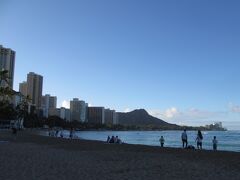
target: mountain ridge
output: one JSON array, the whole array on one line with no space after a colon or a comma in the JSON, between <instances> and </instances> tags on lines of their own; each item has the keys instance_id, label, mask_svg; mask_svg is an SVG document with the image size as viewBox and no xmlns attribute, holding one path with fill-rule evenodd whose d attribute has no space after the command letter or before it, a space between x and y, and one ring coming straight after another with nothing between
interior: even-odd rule
<instances>
[{"instance_id":1,"label":"mountain ridge","mask_svg":"<svg viewBox=\"0 0 240 180\"><path fill-rule=\"evenodd\" d=\"M172 129L179 129L182 127L177 125L169 123L161 119L155 117L151 115L144 109L136 109L132 111L124 113L125 112L118 112L119 124L127 126L155 126Z\"/></svg>"}]
</instances>

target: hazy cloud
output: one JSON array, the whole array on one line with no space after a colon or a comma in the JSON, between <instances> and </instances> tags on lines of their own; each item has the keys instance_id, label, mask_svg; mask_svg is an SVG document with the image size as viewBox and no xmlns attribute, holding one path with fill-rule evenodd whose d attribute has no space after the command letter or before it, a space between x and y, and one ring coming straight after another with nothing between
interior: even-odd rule
<instances>
[{"instance_id":1,"label":"hazy cloud","mask_svg":"<svg viewBox=\"0 0 240 180\"><path fill-rule=\"evenodd\" d=\"M176 109L178 108L172 107L171 108L164 110L156 110L158 109L152 110L148 110L148 113L153 116L163 119L170 119L176 116L178 116L176 115L180 112Z\"/></svg>"},{"instance_id":2,"label":"hazy cloud","mask_svg":"<svg viewBox=\"0 0 240 180\"><path fill-rule=\"evenodd\" d=\"M195 108L192 108L184 110L179 110L179 109L175 107L172 107L165 110L148 110L149 114L150 114L155 117L159 118L171 123L175 123L181 125L203 125L217 121L222 120L224 116L225 116L227 112L219 111L219 112L203 110Z\"/></svg>"},{"instance_id":3,"label":"hazy cloud","mask_svg":"<svg viewBox=\"0 0 240 180\"><path fill-rule=\"evenodd\" d=\"M124 111L126 113L131 111L131 109L129 108L125 108Z\"/></svg>"},{"instance_id":4,"label":"hazy cloud","mask_svg":"<svg viewBox=\"0 0 240 180\"><path fill-rule=\"evenodd\" d=\"M88 107L93 107L94 105L92 103L88 103Z\"/></svg>"},{"instance_id":5,"label":"hazy cloud","mask_svg":"<svg viewBox=\"0 0 240 180\"><path fill-rule=\"evenodd\" d=\"M70 106L70 101L64 100L62 103L62 107L68 108L69 110Z\"/></svg>"}]
</instances>

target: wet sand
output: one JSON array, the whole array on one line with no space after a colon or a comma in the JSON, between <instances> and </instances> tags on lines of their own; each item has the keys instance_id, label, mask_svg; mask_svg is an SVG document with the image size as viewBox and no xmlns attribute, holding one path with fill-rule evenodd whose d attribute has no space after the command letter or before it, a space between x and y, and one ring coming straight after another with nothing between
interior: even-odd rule
<instances>
[{"instance_id":1,"label":"wet sand","mask_svg":"<svg viewBox=\"0 0 240 180\"><path fill-rule=\"evenodd\" d=\"M223 152L203 151L179 149L154 147L139 145L128 145L106 144L102 142L82 140L72 140L40 136L35 134L35 131L20 131L15 138L9 131L0 131L0 180L13 180L17 179L22 180L50 180L75 179L86 180L90 179L117 180L137 180L144 179L148 180L171 179L208 179L229 180L233 179L240 180L240 153L232 152Z\"/></svg>"}]
</instances>

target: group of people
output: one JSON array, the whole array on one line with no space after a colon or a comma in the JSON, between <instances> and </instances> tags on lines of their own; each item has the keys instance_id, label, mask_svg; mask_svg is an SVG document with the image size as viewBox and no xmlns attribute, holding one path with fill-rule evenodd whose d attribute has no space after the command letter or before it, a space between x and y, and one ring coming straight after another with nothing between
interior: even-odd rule
<instances>
[{"instance_id":1,"label":"group of people","mask_svg":"<svg viewBox=\"0 0 240 180\"><path fill-rule=\"evenodd\" d=\"M197 147L198 149L202 149L202 146L203 136L200 130L198 130L197 136L195 141L197 142ZM181 137L182 139L183 148L188 148L188 137L185 129L184 132L183 132ZM213 150L217 151L215 150L217 150L217 146L218 142L216 138L216 136L214 136L212 142L213 146Z\"/></svg>"},{"instance_id":2,"label":"group of people","mask_svg":"<svg viewBox=\"0 0 240 180\"><path fill-rule=\"evenodd\" d=\"M121 139L117 136L115 137L116 136L112 136L111 139L109 135L106 142L112 144L122 144L123 143Z\"/></svg>"},{"instance_id":3,"label":"group of people","mask_svg":"<svg viewBox=\"0 0 240 180\"><path fill-rule=\"evenodd\" d=\"M50 129L48 133L49 136L54 137L59 137L64 138L64 131L63 130L55 129L57 130L51 129ZM69 132L69 139L76 139L75 131L72 127Z\"/></svg>"},{"instance_id":4,"label":"group of people","mask_svg":"<svg viewBox=\"0 0 240 180\"><path fill-rule=\"evenodd\" d=\"M194 146L190 145L188 145L188 138L186 130L184 130L181 136L182 142L183 149L184 148L194 149ZM197 136L195 141L197 142L197 149L202 149L202 146L203 136L200 130L198 130ZM212 142L213 146L213 150L216 151L217 149L218 139L217 141L216 136L214 136ZM161 147L164 147L165 140L163 136L161 136L159 140Z\"/></svg>"},{"instance_id":5,"label":"group of people","mask_svg":"<svg viewBox=\"0 0 240 180\"><path fill-rule=\"evenodd\" d=\"M54 137L58 137L59 130L57 129L58 130L50 129L48 133L49 136Z\"/></svg>"},{"instance_id":6,"label":"group of people","mask_svg":"<svg viewBox=\"0 0 240 180\"><path fill-rule=\"evenodd\" d=\"M75 134L75 129L73 128L71 128L69 134L69 139L76 139L77 137Z\"/></svg>"}]
</instances>

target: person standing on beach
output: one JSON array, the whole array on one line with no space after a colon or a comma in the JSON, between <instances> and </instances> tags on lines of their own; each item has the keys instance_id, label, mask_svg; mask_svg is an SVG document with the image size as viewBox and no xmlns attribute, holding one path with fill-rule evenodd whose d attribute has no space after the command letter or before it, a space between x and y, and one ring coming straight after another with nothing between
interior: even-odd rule
<instances>
[{"instance_id":1,"label":"person standing on beach","mask_svg":"<svg viewBox=\"0 0 240 180\"><path fill-rule=\"evenodd\" d=\"M197 139L196 137L197 144L197 148L202 150L202 141L203 137L201 132L202 131L198 130Z\"/></svg>"},{"instance_id":2,"label":"person standing on beach","mask_svg":"<svg viewBox=\"0 0 240 180\"><path fill-rule=\"evenodd\" d=\"M55 137L58 137L59 130L57 129L55 132Z\"/></svg>"},{"instance_id":3,"label":"person standing on beach","mask_svg":"<svg viewBox=\"0 0 240 180\"><path fill-rule=\"evenodd\" d=\"M109 143L110 139L110 135L109 137L108 135L107 140L106 142Z\"/></svg>"},{"instance_id":4,"label":"person standing on beach","mask_svg":"<svg viewBox=\"0 0 240 180\"><path fill-rule=\"evenodd\" d=\"M188 143L187 139L188 139L186 131L186 130L185 128L184 132L183 132L181 137L182 139L183 148L187 148Z\"/></svg>"},{"instance_id":5,"label":"person standing on beach","mask_svg":"<svg viewBox=\"0 0 240 180\"><path fill-rule=\"evenodd\" d=\"M69 138L72 139L73 139L73 128L70 129Z\"/></svg>"},{"instance_id":6,"label":"person standing on beach","mask_svg":"<svg viewBox=\"0 0 240 180\"><path fill-rule=\"evenodd\" d=\"M61 130L60 135L60 136L62 139L64 135L63 134L63 130Z\"/></svg>"},{"instance_id":7,"label":"person standing on beach","mask_svg":"<svg viewBox=\"0 0 240 180\"><path fill-rule=\"evenodd\" d=\"M213 143L213 150L216 151L217 151L217 146L218 142L216 138L216 137L215 135L212 141Z\"/></svg>"},{"instance_id":8,"label":"person standing on beach","mask_svg":"<svg viewBox=\"0 0 240 180\"><path fill-rule=\"evenodd\" d=\"M165 141L163 136L162 135L160 139L159 139L161 147L164 147L164 143Z\"/></svg>"}]
</instances>

